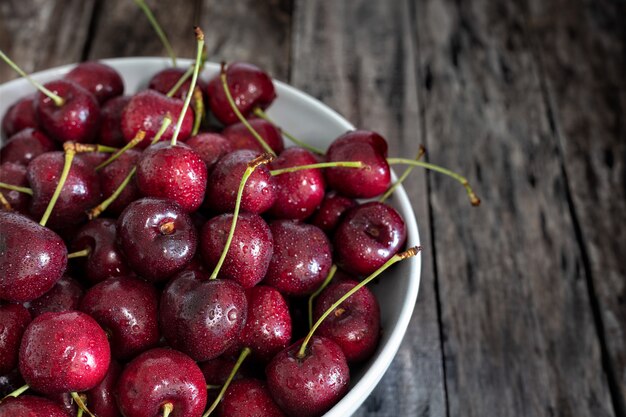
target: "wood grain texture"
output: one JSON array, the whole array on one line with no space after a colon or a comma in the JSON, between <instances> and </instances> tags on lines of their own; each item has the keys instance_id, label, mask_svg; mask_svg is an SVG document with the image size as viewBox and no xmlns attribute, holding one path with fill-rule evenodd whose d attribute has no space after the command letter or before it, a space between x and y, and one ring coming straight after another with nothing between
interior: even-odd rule
<instances>
[{"instance_id":1,"label":"wood grain texture","mask_svg":"<svg viewBox=\"0 0 626 417\"><path fill-rule=\"evenodd\" d=\"M588 270L598 300L599 314L609 355L608 365L617 384L616 400L623 414L626 393L626 224L626 3L606 0L594 1L575 0L569 1L556 0L547 4L543 1L531 0L529 11L529 23L546 80L546 95L553 118L553 128L560 142L572 200L574 215L578 218L582 243L587 254Z\"/></svg>"},{"instance_id":2,"label":"wood grain texture","mask_svg":"<svg viewBox=\"0 0 626 417\"><path fill-rule=\"evenodd\" d=\"M0 5L0 48L25 71L29 73L64 64L80 61L88 34L88 29L94 6L94 0L1 0ZM19 77L16 73L3 62L0 62L0 83Z\"/></svg>"},{"instance_id":3,"label":"wood grain texture","mask_svg":"<svg viewBox=\"0 0 626 417\"><path fill-rule=\"evenodd\" d=\"M328 1L298 1L294 11L294 37L291 84L317 97L344 115L359 128L376 130L388 139L391 155L414 155L422 139L417 96L413 18L408 2L360 1L340 2ZM418 221L424 251L421 288L414 314L400 351L380 383L355 416L446 416L446 410L442 363L434 281L432 246L430 232L426 181L423 173L416 172L406 184Z\"/></svg>"}]
</instances>

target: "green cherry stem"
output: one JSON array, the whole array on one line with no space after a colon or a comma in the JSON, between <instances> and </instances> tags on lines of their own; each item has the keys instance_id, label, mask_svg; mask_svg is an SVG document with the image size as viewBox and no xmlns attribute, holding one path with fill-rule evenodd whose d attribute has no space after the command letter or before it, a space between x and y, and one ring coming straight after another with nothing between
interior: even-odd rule
<instances>
[{"instance_id":1,"label":"green cherry stem","mask_svg":"<svg viewBox=\"0 0 626 417\"><path fill-rule=\"evenodd\" d=\"M243 362L246 358L251 352L250 348L245 347L240 354L238 359L231 371L227 379L221 389L216 398L209 408L202 417L208 417L215 409L218 405L222 399L226 391L240 367Z\"/></svg>"},{"instance_id":2,"label":"green cherry stem","mask_svg":"<svg viewBox=\"0 0 626 417\"><path fill-rule=\"evenodd\" d=\"M216 266L215 267L209 279L216 279L230 247L234 234L240 209L242 197L246 182L250 176L259 165L267 164L273 160L273 156L269 154L262 154L249 162L240 182L237 194L235 206L233 213L233 218L228 236L224 248Z\"/></svg>"},{"instance_id":3,"label":"green cherry stem","mask_svg":"<svg viewBox=\"0 0 626 417\"><path fill-rule=\"evenodd\" d=\"M421 249L421 247L418 246L412 247L403 252L397 254L392 257L373 273L351 289L334 303L322 315L312 327L303 342L297 354L297 358L304 358L306 354L306 348L310 340L314 333L326 317L332 313L337 307L361 288L370 282L393 264L402 260L415 256Z\"/></svg>"},{"instance_id":4,"label":"green cherry stem","mask_svg":"<svg viewBox=\"0 0 626 417\"><path fill-rule=\"evenodd\" d=\"M91 253L91 249L89 248L87 248L80 251L74 252L67 255L67 258L70 259L82 257L86 257L87 256Z\"/></svg>"},{"instance_id":5,"label":"green cherry stem","mask_svg":"<svg viewBox=\"0 0 626 417\"><path fill-rule=\"evenodd\" d=\"M50 90L40 83L34 80L27 74L13 61L0 49L0 58L6 62L10 67L23 77L35 87L44 94L54 101L59 108L65 104L65 100L61 97Z\"/></svg>"},{"instance_id":6,"label":"green cherry stem","mask_svg":"<svg viewBox=\"0 0 626 417\"><path fill-rule=\"evenodd\" d=\"M29 385L24 385L19 388L8 394L1 399L0 398L0 402L1 402L10 397L17 397L23 393L30 388Z\"/></svg>"},{"instance_id":7,"label":"green cherry stem","mask_svg":"<svg viewBox=\"0 0 626 417\"><path fill-rule=\"evenodd\" d=\"M194 123L192 131L191 136L194 136L198 134L202 121L204 116L205 110L203 95L199 88L196 88L193 95L195 104L194 111L195 116L194 119Z\"/></svg>"},{"instance_id":8,"label":"green cherry stem","mask_svg":"<svg viewBox=\"0 0 626 417\"><path fill-rule=\"evenodd\" d=\"M193 73L195 65L195 62L193 66L192 64L185 72L177 81L174 85L166 94L167 97L173 97L181 86L189 79Z\"/></svg>"},{"instance_id":9,"label":"green cherry stem","mask_svg":"<svg viewBox=\"0 0 626 417\"><path fill-rule=\"evenodd\" d=\"M83 417L84 413L84 410L79 408L77 413L76 416L77 417Z\"/></svg>"},{"instance_id":10,"label":"green cherry stem","mask_svg":"<svg viewBox=\"0 0 626 417\"><path fill-rule=\"evenodd\" d=\"M220 385L215 385L207 384L206 386L207 390L217 389L221 389L222 386Z\"/></svg>"},{"instance_id":11,"label":"green cherry stem","mask_svg":"<svg viewBox=\"0 0 626 417\"><path fill-rule=\"evenodd\" d=\"M45 226L59 197L60 194L69 174L71 168L72 162L76 153L76 148L74 143L70 142L64 142L65 157L64 164L62 172L59 181L51 199L39 223L41 226Z\"/></svg>"},{"instance_id":12,"label":"green cherry stem","mask_svg":"<svg viewBox=\"0 0 626 417\"><path fill-rule=\"evenodd\" d=\"M309 169L314 169L334 167L355 168L363 168L366 166L360 161L338 161L336 162L326 162L296 166L272 170L270 172L273 176Z\"/></svg>"},{"instance_id":13,"label":"green cherry stem","mask_svg":"<svg viewBox=\"0 0 626 417\"><path fill-rule=\"evenodd\" d=\"M96 218L112 204L119 196L128 184L137 171L137 167L136 166L131 169L129 173L118 187L113 193L113 194L97 206L87 211L87 215L90 221Z\"/></svg>"},{"instance_id":14,"label":"green cherry stem","mask_svg":"<svg viewBox=\"0 0 626 417\"><path fill-rule=\"evenodd\" d=\"M337 270L337 265L333 264L330 269L328 274L324 281L316 291L312 294L310 296L308 300L308 314L309 328L311 328L313 324L313 304L316 297L318 297L321 292L329 285L333 278Z\"/></svg>"},{"instance_id":15,"label":"green cherry stem","mask_svg":"<svg viewBox=\"0 0 626 417\"><path fill-rule=\"evenodd\" d=\"M163 412L163 417L168 417L174 409L174 407L173 403L169 402L168 402L162 405Z\"/></svg>"},{"instance_id":16,"label":"green cherry stem","mask_svg":"<svg viewBox=\"0 0 626 417\"><path fill-rule=\"evenodd\" d=\"M98 171L103 168L115 161L121 155L128 150L133 148L140 142L145 138L145 131L139 130L133 139L125 145L125 146L118 150L106 160L97 166L96 166L95 170Z\"/></svg>"},{"instance_id":17,"label":"green cherry stem","mask_svg":"<svg viewBox=\"0 0 626 417\"><path fill-rule=\"evenodd\" d=\"M171 146L176 146L178 136L180 132L185 115L189 107L192 96L193 96L198 77L204 44L204 34L199 27L195 27L194 29L197 41L197 55L189 91L187 93L183 107L178 119L171 141Z\"/></svg>"},{"instance_id":18,"label":"green cherry stem","mask_svg":"<svg viewBox=\"0 0 626 417\"><path fill-rule=\"evenodd\" d=\"M402 174L396 182L379 198L379 202L383 202L389 198L393 193L408 177L412 171L416 167L413 165L409 165ZM416 162L420 160L426 152L425 146L421 145L420 144L418 152L415 158Z\"/></svg>"},{"instance_id":19,"label":"green cherry stem","mask_svg":"<svg viewBox=\"0 0 626 417\"><path fill-rule=\"evenodd\" d=\"M96 417L87 407L81 395L80 395L76 392L71 392L71 396L74 400L79 408L80 409L87 413L90 417Z\"/></svg>"},{"instance_id":20,"label":"green cherry stem","mask_svg":"<svg viewBox=\"0 0 626 417\"><path fill-rule=\"evenodd\" d=\"M309 144L297 138L277 125L260 107L256 107L253 112L256 116L267 121L281 130L283 136L284 136L297 145L319 155L322 155L326 152Z\"/></svg>"},{"instance_id":21,"label":"green cherry stem","mask_svg":"<svg viewBox=\"0 0 626 417\"><path fill-rule=\"evenodd\" d=\"M0 193L0 203L4 208L7 211L13 211L13 209L12 207L1 191Z\"/></svg>"},{"instance_id":22,"label":"green cherry stem","mask_svg":"<svg viewBox=\"0 0 626 417\"><path fill-rule=\"evenodd\" d=\"M172 61L173 66L176 67L177 63L176 60L176 56L172 47L168 39L157 20L153 14L151 10L144 0L135 0L135 2L142 10L148 19L152 26L155 31L159 37Z\"/></svg>"},{"instance_id":23,"label":"green cherry stem","mask_svg":"<svg viewBox=\"0 0 626 417\"><path fill-rule=\"evenodd\" d=\"M22 193L24 193L32 196L34 194L33 193L32 189L25 187L18 186L11 184L0 182L0 188L15 191Z\"/></svg>"},{"instance_id":24,"label":"green cherry stem","mask_svg":"<svg viewBox=\"0 0 626 417\"><path fill-rule=\"evenodd\" d=\"M405 164L423 167L424 168L435 171L448 176L456 180L462 184L466 190L472 205L476 206L480 205L480 199L476 195L469 184L468 180L464 177L450 170L437 165L421 161L417 161L409 159L403 158L388 158L387 161L390 164Z\"/></svg>"},{"instance_id":25,"label":"green cherry stem","mask_svg":"<svg viewBox=\"0 0 626 417\"><path fill-rule=\"evenodd\" d=\"M172 117L168 112L164 117L161 126L159 130L149 145L153 145L159 141L165 132L172 122Z\"/></svg>"},{"instance_id":26,"label":"green cherry stem","mask_svg":"<svg viewBox=\"0 0 626 417\"><path fill-rule=\"evenodd\" d=\"M273 150L260 135L250 124L242 114L239 110L231 94L230 89L227 82L226 67L223 62L222 65L220 76L223 88L227 99L231 108L238 118L246 127L259 143L267 153L276 156L276 154Z\"/></svg>"}]
</instances>

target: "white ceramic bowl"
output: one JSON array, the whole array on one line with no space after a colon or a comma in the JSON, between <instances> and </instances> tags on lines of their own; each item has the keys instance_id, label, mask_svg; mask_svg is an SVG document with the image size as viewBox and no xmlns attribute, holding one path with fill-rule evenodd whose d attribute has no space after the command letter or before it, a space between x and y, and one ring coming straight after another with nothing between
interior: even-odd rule
<instances>
[{"instance_id":1,"label":"white ceramic bowl","mask_svg":"<svg viewBox=\"0 0 626 417\"><path fill-rule=\"evenodd\" d=\"M383 335L375 355L366 363L351 373L351 388L347 395L328 412L324 417L344 417L352 414L369 395L387 370L399 347L410 320L417 297L420 279L421 256L419 255L396 265L382 276L380 283L370 287L378 298L381 308ZM277 80L275 84L278 97L267 112L279 126L317 147L324 149L339 135L355 128L346 120L321 102L302 92ZM134 93L145 87L150 77L159 71L170 66L170 61L163 58L121 58L102 60L120 72L125 82L125 93ZM405 220L408 232L408 246L419 245L419 235L414 213L410 202L403 188L399 186L389 202L398 209ZM0 85L0 117L4 115L10 105L20 98L36 91L26 80L18 79ZM31 76L38 81L45 82L60 78L75 65L69 65L38 72ZM207 63L202 75L203 79L210 79L219 72L219 64ZM192 62L188 60L180 60L180 65L186 68Z\"/></svg>"}]
</instances>

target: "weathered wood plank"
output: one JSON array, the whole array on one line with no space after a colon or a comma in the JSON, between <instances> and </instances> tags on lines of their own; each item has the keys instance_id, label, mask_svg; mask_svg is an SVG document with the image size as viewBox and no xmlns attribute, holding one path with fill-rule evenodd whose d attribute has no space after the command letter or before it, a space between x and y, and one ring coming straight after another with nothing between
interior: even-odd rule
<instances>
[{"instance_id":1,"label":"weathered wood plank","mask_svg":"<svg viewBox=\"0 0 626 417\"><path fill-rule=\"evenodd\" d=\"M583 264L573 222L569 211L558 140L550 129L548 113L543 97L538 69L519 2L499 0L426 0L418 2L417 21L421 80L425 126L430 159L468 174L484 200L481 209L471 209L457 184L439 175L430 175L434 241L437 250L436 265L440 286L445 364L450 416L614 416L607 382L602 370L600 347L588 295Z\"/></svg>"},{"instance_id":2,"label":"weathered wood plank","mask_svg":"<svg viewBox=\"0 0 626 417\"><path fill-rule=\"evenodd\" d=\"M94 6L94 0L2 0L0 4L0 48L28 73L64 64L80 61L88 34L88 29ZM0 83L18 77L16 73L4 63L0 63Z\"/></svg>"},{"instance_id":3,"label":"weathered wood plank","mask_svg":"<svg viewBox=\"0 0 626 417\"><path fill-rule=\"evenodd\" d=\"M588 268L598 300L601 321L610 358L609 365L618 388L615 393L623 415L626 392L626 239L626 3L612 1L554 0L549 5L542 1L530 0L529 22L546 79L546 90L556 134L560 141L575 214L578 218L582 240L588 259Z\"/></svg>"},{"instance_id":4,"label":"weathered wood plank","mask_svg":"<svg viewBox=\"0 0 626 417\"><path fill-rule=\"evenodd\" d=\"M359 127L378 131L389 140L391 155L415 155L418 145L423 140L420 129L417 95L412 15L407 1L364 1L340 2L328 1L298 1L294 13L294 53L292 63L292 84L317 97L341 113ZM432 245L431 241L425 175L417 172L406 185L418 219L422 244L426 248L423 257L422 283L418 301L408 332L398 354L384 378L355 416L446 416L446 410L441 351L435 294Z\"/></svg>"}]
</instances>

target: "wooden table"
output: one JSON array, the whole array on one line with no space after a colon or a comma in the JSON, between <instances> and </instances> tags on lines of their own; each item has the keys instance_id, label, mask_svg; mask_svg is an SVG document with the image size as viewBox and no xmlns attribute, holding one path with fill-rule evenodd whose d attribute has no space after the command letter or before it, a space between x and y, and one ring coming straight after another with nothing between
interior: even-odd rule
<instances>
[{"instance_id":1,"label":"wooden table","mask_svg":"<svg viewBox=\"0 0 626 417\"><path fill-rule=\"evenodd\" d=\"M191 29L195 23L205 29L210 60L244 60L258 64L277 77L320 98L358 126L379 131L389 140L392 155L412 156L420 143L428 148L428 159L466 173L483 199L481 208L471 208L457 183L438 175L417 173L406 183L418 217L425 250L422 287L409 332L390 370L356 416L626 416L626 2L622 0L236 0L149 0L180 57L193 57L195 46ZM28 71L89 59L123 56L165 55L145 18L131 0L1 0L0 5L0 47ZM0 65L0 83L15 76L7 66Z\"/></svg>"}]
</instances>

